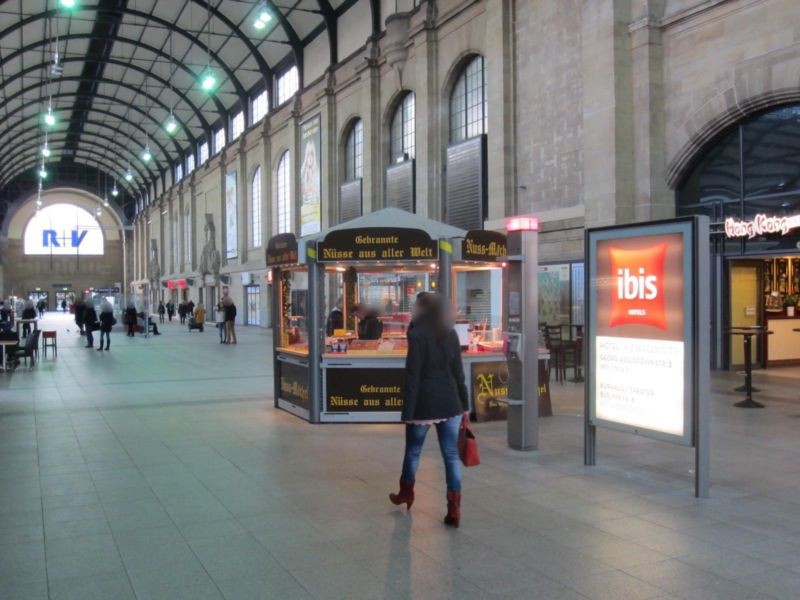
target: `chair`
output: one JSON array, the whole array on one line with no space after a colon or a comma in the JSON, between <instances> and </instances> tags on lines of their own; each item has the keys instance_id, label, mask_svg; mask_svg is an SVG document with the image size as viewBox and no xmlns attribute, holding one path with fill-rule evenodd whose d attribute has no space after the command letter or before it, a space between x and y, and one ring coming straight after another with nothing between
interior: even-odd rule
<instances>
[{"instance_id":1,"label":"chair","mask_svg":"<svg viewBox=\"0 0 800 600\"><path fill-rule=\"evenodd\" d=\"M27 337L25 345L23 348L18 349L15 353L15 358L25 358L26 366L27 366L29 357L31 362L30 367L31 369L35 364L35 358L38 351L38 343L41 331L37 329L31 332L31 334Z\"/></svg>"},{"instance_id":2,"label":"chair","mask_svg":"<svg viewBox=\"0 0 800 600\"><path fill-rule=\"evenodd\" d=\"M54 330L47 330L42 332L42 347L45 358L47 355L47 351L48 347L52 347L56 358L57 356L57 332Z\"/></svg>"},{"instance_id":3,"label":"chair","mask_svg":"<svg viewBox=\"0 0 800 600\"><path fill-rule=\"evenodd\" d=\"M565 355L565 347L563 338L561 325L544 325L544 331L546 344L551 356L551 362L548 370L551 371L554 367L556 371L556 381L563 382L566 378Z\"/></svg>"}]
</instances>

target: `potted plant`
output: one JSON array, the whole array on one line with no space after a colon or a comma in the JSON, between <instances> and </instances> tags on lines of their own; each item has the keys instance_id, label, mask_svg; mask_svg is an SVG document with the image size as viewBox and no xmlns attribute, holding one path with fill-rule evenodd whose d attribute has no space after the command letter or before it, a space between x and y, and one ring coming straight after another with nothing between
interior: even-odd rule
<instances>
[{"instance_id":1,"label":"potted plant","mask_svg":"<svg viewBox=\"0 0 800 600\"><path fill-rule=\"evenodd\" d=\"M784 306L786 309L786 315L789 317L795 317L795 308L797 304L798 299L798 295L789 294L784 297Z\"/></svg>"}]
</instances>

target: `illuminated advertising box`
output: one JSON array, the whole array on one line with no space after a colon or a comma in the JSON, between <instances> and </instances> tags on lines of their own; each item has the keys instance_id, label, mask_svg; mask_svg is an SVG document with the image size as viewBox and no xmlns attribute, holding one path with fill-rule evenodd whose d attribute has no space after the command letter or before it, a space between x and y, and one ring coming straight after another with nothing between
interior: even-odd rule
<instances>
[{"instance_id":1,"label":"illuminated advertising box","mask_svg":"<svg viewBox=\"0 0 800 600\"><path fill-rule=\"evenodd\" d=\"M650 224L593 230L587 233L587 405L588 420L591 425L617 429L690 446L694 445L696 341L695 320L695 219L685 219Z\"/></svg>"}]
</instances>

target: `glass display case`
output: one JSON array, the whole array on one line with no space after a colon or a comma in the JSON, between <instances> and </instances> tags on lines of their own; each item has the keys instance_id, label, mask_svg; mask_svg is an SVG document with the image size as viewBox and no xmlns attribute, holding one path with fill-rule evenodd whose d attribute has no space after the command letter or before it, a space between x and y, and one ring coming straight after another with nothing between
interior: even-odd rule
<instances>
[{"instance_id":1,"label":"glass display case","mask_svg":"<svg viewBox=\"0 0 800 600\"><path fill-rule=\"evenodd\" d=\"M499 352L502 347L502 287L503 271L501 266L485 266L459 265L453 268L453 308L455 320L455 328L462 346L468 353L476 353L484 351Z\"/></svg>"},{"instance_id":2,"label":"glass display case","mask_svg":"<svg viewBox=\"0 0 800 600\"><path fill-rule=\"evenodd\" d=\"M308 296L308 274L306 270L296 269L281 270L278 282L280 303L278 308L280 312L278 322L280 326L278 350L298 354L308 354L308 327L306 315L306 311Z\"/></svg>"}]
</instances>

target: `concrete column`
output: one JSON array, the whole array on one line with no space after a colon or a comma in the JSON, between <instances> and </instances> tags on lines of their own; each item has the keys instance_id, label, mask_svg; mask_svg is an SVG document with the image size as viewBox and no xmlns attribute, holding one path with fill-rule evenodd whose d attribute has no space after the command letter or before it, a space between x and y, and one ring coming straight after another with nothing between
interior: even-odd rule
<instances>
[{"instance_id":1,"label":"concrete column","mask_svg":"<svg viewBox=\"0 0 800 600\"><path fill-rule=\"evenodd\" d=\"M321 181L322 223L320 227L324 230L337 220L337 202L338 198L337 177L337 140L336 129L337 115L335 97L333 92L334 78L329 72L324 94L320 99L321 125Z\"/></svg>"},{"instance_id":2,"label":"concrete column","mask_svg":"<svg viewBox=\"0 0 800 600\"><path fill-rule=\"evenodd\" d=\"M270 134L270 121L269 116L264 122L260 137L262 153L262 202L261 206L262 210L262 238L264 249L273 231L273 213L272 209L273 203L273 173L272 152Z\"/></svg>"}]
</instances>

